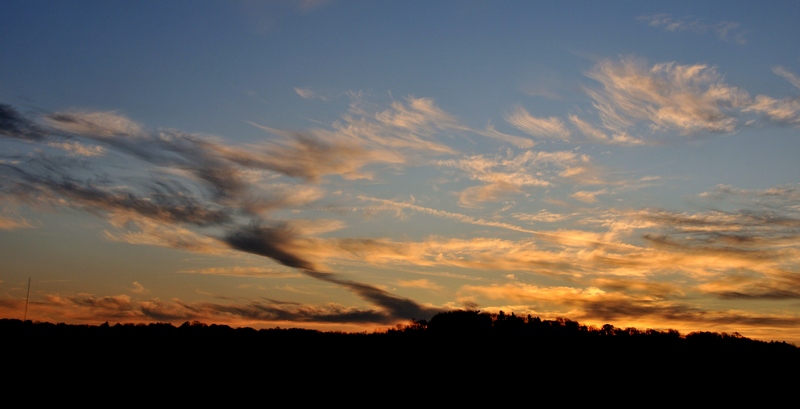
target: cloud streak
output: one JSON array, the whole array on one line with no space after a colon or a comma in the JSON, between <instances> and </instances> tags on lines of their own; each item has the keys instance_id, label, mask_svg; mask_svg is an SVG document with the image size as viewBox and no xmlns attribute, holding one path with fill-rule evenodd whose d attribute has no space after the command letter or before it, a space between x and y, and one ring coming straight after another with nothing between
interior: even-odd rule
<instances>
[{"instance_id":1,"label":"cloud streak","mask_svg":"<svg viewBox=\"0 0 800 409\"><path fill-rule=\"evenodd\" d=\"M23 162L0 162L0 187L6 199L41 206L69 206L105 216L116 227L136 226L140 232L106 233L107 238L130 243L156 245L206 253L217 253L226 247L238 251L259 255L304 272L306 276L340 286L380 308L379 312L347 312L380 321L428 317L437 311L370 285L318 271L314 263L297 255L293 246L297 234L288 223L266 223L254 210L247 197L254 189L243 175L245 170L270 170L289 177L303 177L310 181L323 174L332 173L349 174L336 166L338 160L348 161L374 146L444 151L448 149L414 136L393 134L383 137L377 129L369 133L359 131L320 134L334 140L348 139L369 144L353 144L354 149L332 149L332 144L299 136L280 145L263 145L261 150L248 150L224 146L216 141L172 130L150 131L115 113L74 112L45 115L46 122L51 128L46 137L62 140L68 136L85 138L110 150L148 163L179 177L149 179L127 186L105 176L80 179L74 175L86 172L84 163L33 155ZM439 120L452 121L428 100L414 99L407 105L395 104L392 110L380 112L375 118L391 127L426 132ZM12 108L4 106L2 130L4 136L35 141L44 139L46 133ZM78 306L98 308L112 301L88 297L69 301ZM281 167L300 157L308 160L292 167ZM146 305L140 309L146 315L160 309ZM171 316L166 312L159 312L161 317ZM195 229L211 229L201 233ZM322 169L314 174L310 169Z\"/></svg>"},{"instance_id":2,"label":"cloud streak","mask_svg":"<svg viewBox=\"0 0 800 409\"><path fill-rule=\"evenodd\" d=\"M793 73L781 66L777 66L773 68L773 72L778 75L786 79L796 88L800 89L800 79Z\"/></svg>"},{"instance_id":3,"label":"cloud streak","mask_svg":"<svg viewBox=\"0 0 800 409\"><path fill-rule=\"evenodd\" d=\"M728 41L732 41L741 45L748 43L744 37L745 32L740 29L740 23L726 21L715 23L707 23L702 19L691 16L686 16L675 18L668 14L652 14L637 16L637 20L654 27L660 27L669 32L678 32L683 31L699 33L713 32L719 40Z\"/></svg>"},{"instance_id":4,"label":"cloud streak","mask_svg":"<svg viewBox=\"0 0 800 409\"><path fill-rule=\"evenodd\" d=\"M335 304L329 304L320 306L302 305L271 300L226 303L187 303L177 299L168 300L152 299L135 299L127 295L104 296L100 297L90 294L82 294L66 297L54 294L47 294L43 300L30 302L29 315L33 320L99 322L106 321L127 323L158 322L167 322L178 324L188 321L198 321L221 323L238 326L273 325L286 323L349 324L357 325L370 324L392 325L397 319L382 310L353 308ZM26 303L22 300L0 300L0 312L5 316L14 316L16 311Z\"/></svg>"},{"instance_id":5,"label":"cloud streak","mask_svg":"<svg viewBox=\"0 0 800 409\"><path fill-rule=\"evenodd\" d=\"M517 106L513 113L506 115L506 121L526 133L532 136L565 140L569 139L571 133L564 125L563 121L557 117L541 118L530 115L524 108Z\"/></svg>"},{"instance_id":6,"label":"cloud streak","mask_svg":"<svg viewBox=\"0 0 800 409\"><path fill-rule=\"evenodd\" d=\"M439 310L431 308L426 308L409 299L396 296L374 286L342 278L335 274L319 272L313 263L298 256L291 251L293 236L292 232L283 226L273 228L258 226L253 226L233 233L226 237L225 241L232 247L238 250L270 258L286 266L299 269L308 276L319 280L329 282L347 288L355 294L370 302L383 308L389 316L394 319L429 318Z\"/></svg>"}]
</instances>

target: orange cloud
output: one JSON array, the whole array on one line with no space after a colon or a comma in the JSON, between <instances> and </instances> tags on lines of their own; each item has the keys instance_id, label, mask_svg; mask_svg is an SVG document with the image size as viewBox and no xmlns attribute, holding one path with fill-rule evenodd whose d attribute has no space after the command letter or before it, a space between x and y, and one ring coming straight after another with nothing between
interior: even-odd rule
<instances>
[{"instance_id":1,"label":"orange cloud","mask_svg":"<svg viewBox=\"0 0 800 409\"><path fill-rule=\"evenodd\" d=\"M506 121L529 135L556 139L569 140L571 133L565 126L562 120L556 117L545 118L541 118L530 115L524 108L518 106L512 114L506 115Z\"/></svg>"}]
</instances>

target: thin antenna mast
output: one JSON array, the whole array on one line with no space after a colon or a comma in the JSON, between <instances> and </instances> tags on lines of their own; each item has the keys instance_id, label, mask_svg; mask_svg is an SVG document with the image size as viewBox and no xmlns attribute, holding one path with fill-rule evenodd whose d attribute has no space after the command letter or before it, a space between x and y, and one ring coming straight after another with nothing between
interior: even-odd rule
<instances>
[{"instance_id":1,"label":"thin antenna mast","mask_svg":"<svg viewBox=\"0 0 800 409\"><path fill-rule=\"evenodd\" d=\"M27 291L25 308L23 322L26 321L27 315L28 303L30 291L30 287L31 279L29 276L28 286Z\"/></svg>"}]
</instances>

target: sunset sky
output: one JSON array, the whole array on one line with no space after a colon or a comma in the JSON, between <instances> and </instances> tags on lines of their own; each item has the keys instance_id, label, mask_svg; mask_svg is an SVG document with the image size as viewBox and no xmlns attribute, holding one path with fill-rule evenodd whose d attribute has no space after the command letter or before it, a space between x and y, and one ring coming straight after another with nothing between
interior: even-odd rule
<instances>
[{"instance_id":1,"label":"sunset sky","mask_svg":"<svg viewBox=\"0 0 800 409\"><path fill-rule=\"evenodd\" d=\"M6 1L0 6L0 318L23 318L28 278L31 282L27 319L70 323L199 321L239 326L371 331L457 308L574 320L590 325L741 333L755 339L800 341L800 2L712 1L651 2L439 1Z\"/></svg>"}]
</instances>

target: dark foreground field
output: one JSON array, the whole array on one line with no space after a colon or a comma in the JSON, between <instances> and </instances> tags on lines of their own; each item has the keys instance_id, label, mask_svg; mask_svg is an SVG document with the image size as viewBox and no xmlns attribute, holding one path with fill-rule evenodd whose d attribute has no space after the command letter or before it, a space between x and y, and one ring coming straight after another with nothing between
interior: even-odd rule
<instances>
[{"instance_id":1,"label":"dark foreground field","mask_svg":"<svg viewBox=\"0 0 800 409\"><path fill-rule=\"evenodd\" d=\"M172 382L177 379L220 379L226 382L265 382L272 386L306 382L328 384L358 382L395 384L410 386L457 380L469 391L472 381L578 385L616 384L623 389L635 384L699 387L717 379L729 387L750 380L764 382L774 378L775 385L796 382L800 359L800 349L788 343L756 341L733 334L698 332L683 335L675 331L624 329L607 325L596 329L566 319L548 320L510 315L491 315L474 311L452 311L382 333L345 333L295 329L251 329L188 322L176 327L170 324L71 325L0 319L0 332L7 365L19 378L40 381L74 381L76 376L102 382Z\"/></svg>"}]
</instances>

